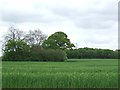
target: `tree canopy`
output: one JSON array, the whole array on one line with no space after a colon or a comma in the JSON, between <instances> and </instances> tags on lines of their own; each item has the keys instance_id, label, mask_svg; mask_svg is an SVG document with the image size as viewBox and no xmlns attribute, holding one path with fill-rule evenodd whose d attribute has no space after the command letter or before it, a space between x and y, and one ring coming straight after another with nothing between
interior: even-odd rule
<instances>
[{"instance_id":1,"label":"tree canopy","mask_svg":"<svg viewBox=\"0 0 120 90\"><path fill-rule=\"evenodd\" d=\"M45 35L38 29L39 30L29 31L29 33L25 34L26 33L22 31L18 29L17 29L14 27L10 27L7 33L4 37L3 50L3 59L6 60L25 60L29 58L32 46L38 45L40 46L46 37L46 35Z\"/></svg>"},{"instance_id":2,"label":"tree canopy","mask_svg":"<svg viewBox=\"0 0 120 90\"><path fill-rule=\"evenodd\" d=\"M26 34L24 38L27 43L29 43L29 45L42 45L42 44L47 37L47 35L43 34L41 30L39 29L35 29L37 30L31 31L31 30Z\"/></svg>"},{"instance_id":3,"label":"tree canopy","mask_svg":"<svg viewBox=\"0 0 120 90\"><path fill-rule=\"evenodd\" d=\"M51 49L47 50L42 47L42 43L43 43L47 36L40 31L39 29L37 30L32 31L30 30L27 34L19 30L20 29L16 29L13 27L11 27L6 35L4 39L5 41L3 51L3 55L2 60L7 61L63 61L67 59L66 54L65 52L61 50L57 50ZM22 34L24 33L24 35Z\"/></svg>"},{"instance_id":4,"label":"tree canopy","mask_svg":"<svg viewBox=\"0 0 120 90\"><path fill-rule=\"evenodd\" d=\"M44 41L44 42L42 46L47 49L62 49L63 50L68 49L72 49L74 46L75 48L74 44L71 43L70 39L68 39L68 36L63 32L55 32L55 33L48 37L48 39Z\"/></svg>"},{"instance_id":5,"label":"tree canopy","mask_svg":"<svg viewBox=\"0 0 120 90\"><path fill-rule=\"evenodd\" d=\"M4 54L3 59L8 60L17 60L26 59L26 57L29 57L30 50L30 46L28 45L27 44L27 43L22 40L9 40L6 44L4 50Z\"/></svg>"}]
</instances>

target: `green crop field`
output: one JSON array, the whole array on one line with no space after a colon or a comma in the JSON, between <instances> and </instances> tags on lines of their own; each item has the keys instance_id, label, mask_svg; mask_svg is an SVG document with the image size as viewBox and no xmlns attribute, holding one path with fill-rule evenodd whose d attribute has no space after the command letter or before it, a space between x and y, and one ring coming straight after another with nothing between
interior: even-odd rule
<instances>
[{"instance_id":1,"label":"green crop field","mask_svg":"<svg viewBox=\"0 0 120 90\"><path fill-rule=\"evenodd\" d=\"M97 60L93 59L80 59L78 60L70 60L67 62L3 62L2 77L2 87L5 88L114 88L118 87L118 60L112 59L108 60L106 59Z\"/></svg>"}]
</instances>

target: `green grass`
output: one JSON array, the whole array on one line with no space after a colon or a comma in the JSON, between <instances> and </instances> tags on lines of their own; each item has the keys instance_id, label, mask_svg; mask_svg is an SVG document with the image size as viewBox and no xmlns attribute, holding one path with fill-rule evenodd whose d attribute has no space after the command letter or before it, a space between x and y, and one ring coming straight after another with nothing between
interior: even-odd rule
<instances>
[{"instance_id":1,"label":"green grass","mask_svg":"<svg viewBox=\"0 0 120 90\"><path fill-rule=\"evenodd\" d=\"M69 60L69 62L3 62L3 66L2 79L3 79L2 86L4 88L113 88L118 87L118 61L113 59L109 60L104 59L98 60L80 59L82 60L76 60L74 63L74 60Z\"/></svg>"}]
</instances>

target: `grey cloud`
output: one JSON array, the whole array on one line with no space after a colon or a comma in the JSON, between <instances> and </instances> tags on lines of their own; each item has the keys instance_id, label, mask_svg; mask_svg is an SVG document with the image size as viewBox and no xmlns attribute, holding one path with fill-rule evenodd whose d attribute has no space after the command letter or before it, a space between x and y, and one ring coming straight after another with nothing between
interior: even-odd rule
<instances>
[{"instance_id":1,"label":"grey cloud","mask_svg":"<svg viewBox=\"0 0 120 90\"><path fill-rule=\"evenodd\" d=\"M3 11L1 15L2 15L2 21L9 22L13 23L11 22L15 23L26 22L33 21L31 22L37 21L43 17L44 16L40 15L33 13L34 14L30 13L26 13L15 11ZM38 17L39 15L39 19ZM34 17L36 18L33 18Z\"/></svg>"},{"instance_id":2,"label":"grey cloud","mask_svg":"<svg viewBox=\"0 0 120 90\"><path fill-rule=\"evenodd\" d=\"M3 10L1 13L2 22L3 21L13 23L17 23L28 22L32 22L36 23L34 22L40 23L38 22L47 23L57 22L58 19L59 21L63 19L63 18L57 15L52 14L52 12L50 13L43 13L39 10L40 11L36 11L32 12L33 11L29 12L31 11L27 12L26 10L26 12L22 12L13 10L12 11L8 11L4 10L6 11Z\"/></svg>"},{"instance_id":3,"label":"grey cloud","mask_svg":"<svg viewBox=\"0 0 120 90\"><path fill-rule=\"evenodd\" d=\"M80 18L76 20L75 21L75 25L78 27L89 29L99 29L97 30L102 29L107 29L111 28L111 27L114 23L114 21L105 20L105 19L99 16L92 16L87 18L87 16L84 18Z\"/></svg>"},{"instance_id":4,"label":"grey cloud","mask_svg":"<svg viewBox=\"0 0 120 90\"><path fill-rule=\"evenodd\" d=\"M96 6L95 8L94 4L92 8L89 8L89 5L87 9L80 9L78 8L76 9L77 8L65 7L66 8L62 7L54 8L52 9L54 13L58 14L59 15L63 16L67 18L73 22L74 22L74 23L77 27L84 28L89 29L87 28L96 29L104 29L109 28L115 23L113 22L117 22L117 3L109 2L111 3L107 3L106 6L102 7L98 7Z\"/></svg>"},{"instance_id":5,"label":"grey cloud","mask_svg":"<svg viewBox=\"0 0 120 90\"><path fill-rule=\"evenodd\" d=\"M100 38L88 38L84 40L86 43L99 44L99 45L102 44L110 44L110 40L108 39L104 40L106 39L101 40Z\"/></svg>"},{"instance_id":6,"label":"grey cloud","mask_svg":"<svg viewBox=\"0 0 120 90\"><path fill-rule=\"evenodd\" d=\"M78 28L93 29L105 29L110 28L115 21L117 21L117 19L115 15L117 14L117 12L115 8L115 3L114 5L111 1L103 7L98 7L93 3L92 7L86 6L86 8L73 7L63 5L56 3L58 5L48 4L47 4L48 6L45 5L45 2L43 6L41 3L34 3L33 6L33 10L35 11L28 11L24 12L13 10L5 10L3 9L1 13L2 19L2 21L17 23L26 22L35 22L40 23L38 22L47 23L51 24L53 22L57 23L58 22L63 22L67 20L68 20L74 23L74 25L78 27ZM41 8L43 8L49 11L50 12L46 12L48 13L41 12ZM98 3L98 6L101 6L101 4L99 5ZM36 8L35 6L36 4ZM51 6L52 5L54 6Z\"/></svg>"}]
</instances>

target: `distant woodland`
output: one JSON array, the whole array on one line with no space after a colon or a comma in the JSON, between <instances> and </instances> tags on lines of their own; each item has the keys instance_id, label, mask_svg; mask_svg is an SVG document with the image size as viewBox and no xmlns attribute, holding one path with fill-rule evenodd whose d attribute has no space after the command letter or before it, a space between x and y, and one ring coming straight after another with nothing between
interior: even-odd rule
<instances>
[{"instance_id":1,"label":"distant woodland","mask_svg":"<svg viewBox=\"0 0 120 90\"><path fill-rule=\"evenodd\" d=\"M108 49L89 48L88 47L80 48L76 48L76 47L70 40L66 34L66 33L59 31L61 32L56 32L49 36L48 36L45 34L39 29L33 30L28 31L30 32L23 32L23 31L13 27L10 27L8 32L4 37L2 51L3 49L3 53L2 60L5 61L65 61L68 59L118 59L119 54L119 50L117 48L115 51Z\"/></svg>"}]
</instances>

